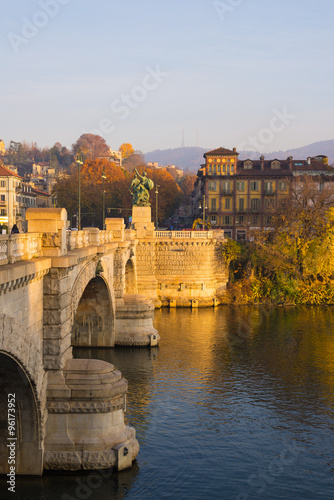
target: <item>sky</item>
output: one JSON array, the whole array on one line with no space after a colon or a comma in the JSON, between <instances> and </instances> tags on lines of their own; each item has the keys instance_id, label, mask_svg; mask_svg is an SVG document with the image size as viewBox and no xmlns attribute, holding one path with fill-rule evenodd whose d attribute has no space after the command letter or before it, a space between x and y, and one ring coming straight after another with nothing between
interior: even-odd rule
<instances>
[{"instance_id":1,"label":"sky","mask_svg":"<svg viewBox=\"0 0 334 500\"><path fill-rule=\"evenodd\" d=\"M1 64L0 138L8 145L10 140L36 142L41 147L52 147L56 141L69 147L84 133L100 134L112 149L118 149L123 142L130 142L136 150L148 151L186 146L221 147L267 152L298 147L317 141L334 139L333 118L334 42L334 0L94 0L2 0L1 6L0 32Z\"/></svg>"}]
</instances>

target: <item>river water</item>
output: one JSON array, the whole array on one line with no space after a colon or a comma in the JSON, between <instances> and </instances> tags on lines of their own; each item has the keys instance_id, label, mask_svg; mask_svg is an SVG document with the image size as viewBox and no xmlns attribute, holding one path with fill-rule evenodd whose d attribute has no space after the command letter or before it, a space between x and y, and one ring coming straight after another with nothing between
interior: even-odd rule
<instances>
[{"instance_id":1,"label":"river water","mask_svg":"<svg viewBox=\"0 0 334 500\"><path fill-rule=\"evenodd\" d=\"M110 474L46 474L41 478L17 478L17 494L7 497L28 500L123 500L169 499L178 500L322 499L333 500L334 493L334 308L281 308L221 306L215 309L158 310L155 314L155 325L161 336L160 346L156 348L76 350L76 357L96 357L114 363L129 381L127 423L135 427L141 448L136 462L131 470Z\"/></svg>"}]
</instances>

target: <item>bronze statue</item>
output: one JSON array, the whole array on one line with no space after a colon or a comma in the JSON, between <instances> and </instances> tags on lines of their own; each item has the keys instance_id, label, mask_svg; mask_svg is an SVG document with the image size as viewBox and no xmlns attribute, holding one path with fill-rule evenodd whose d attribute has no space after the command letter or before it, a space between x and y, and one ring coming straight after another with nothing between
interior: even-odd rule
<instances>
[{"instance_id":1,"label":"bronze statue","mask_svg":"<svg viewBox=\"0 0 334 500\"><path fill-rule=\"evenodd\" d=\"M131 184L130 192L133 199L133 206L150 206L149 196L149 192L154 186L153 182L149 177L148 179L147 175L145 171L142 176L138 172L135 168L135 176Z\"/></svg>"}]
</instances>

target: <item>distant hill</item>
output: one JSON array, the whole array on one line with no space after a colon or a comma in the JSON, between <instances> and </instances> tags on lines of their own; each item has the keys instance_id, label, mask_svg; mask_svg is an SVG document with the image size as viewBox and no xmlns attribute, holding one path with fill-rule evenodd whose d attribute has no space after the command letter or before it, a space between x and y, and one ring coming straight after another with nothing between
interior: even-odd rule
<instances>
[{"instance_id":1,"label":"distant hill","mask_svg":"<svg viewBox=\"0 0 334 500\"><path fill-rule=\"evenodd\" d=\"M161 165L165 165L172 164L184 170L188 169L196 172L204 161L203 155L206 152L221 146L226 147L230 145L219 144L210 148L192 147L183 147L171 149L151 151L145 154L145 158L146 162L157 162ZM322 154L328 156L330 165L334 162L334 140L330 140L317 142L298 148L291 149L286 151L276 151L265 154L266 159L285 159L289 156L292 156L296 159L305 159L309 156L314 156ZM239 159L258 159L262 152L239 151Z\"/></svg>"},{"instance_id":2,"label":"distant hill","mask_svg":"<svg viewBox=\"0 0 334 500\"><path fill-rule=\"evenodd\" d=\"M183 170L188 169L197 172L200 166L204 161L203 154L211 149L210 148L190 147L181 147L179 148L170 149L162 150L156 150L145 154L145 158L146 162L157 162L161 165L175 165Z\"/></svg>"}]
</instances>

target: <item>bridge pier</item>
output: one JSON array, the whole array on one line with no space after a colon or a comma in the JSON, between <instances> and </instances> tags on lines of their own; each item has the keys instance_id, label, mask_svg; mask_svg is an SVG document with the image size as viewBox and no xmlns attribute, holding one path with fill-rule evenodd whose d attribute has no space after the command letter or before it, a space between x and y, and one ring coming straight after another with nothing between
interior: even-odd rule
<instances>
[{"instance_id":1,"label":"bridge pier","mask_svg":"<svg viewBox=\"0 0 334 500\"><path fill-rule=\"evenodd\" d=\"M47 401L48 417L45 442L44 468L52 470L83 470L104 469L114 467L119 471L131 466L139 451L139 445L135 436L135 429L124 424L124 412L126 408L126 400L127 382L119 371L111 364L100 360L80 359L71 359L66 362L64 369L60 372L49 374L49 382L47 392Z\"/></svg>"},{"instance_id":2,"label":"bridge pier","mask_svg":"<svg viewBox=\"0 0 334 500\"><path fill-rule=\"evenodd\" d=\"M141 295L135 294L125 295L116 301L116 337L115 344L126 346L157 346L160 339L158 332L153 326L153 320L155 307L153 301Z\"/></svg>"}]
</instances>

